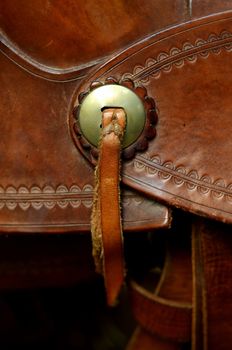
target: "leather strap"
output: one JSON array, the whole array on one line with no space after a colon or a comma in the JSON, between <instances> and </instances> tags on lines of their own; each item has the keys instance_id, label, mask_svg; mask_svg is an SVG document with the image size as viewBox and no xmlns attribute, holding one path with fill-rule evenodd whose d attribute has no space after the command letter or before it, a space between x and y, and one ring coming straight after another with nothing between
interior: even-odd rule
<instances>
[{"instance_id":1,"label":"leather strap","mask_svg":"<svg viewBox=\"0 0 232 350\"><path fill-rule=\"evenodd\" d=\"M132 282L131 300L133 309L134 316L143 329L151 333L155 338L158 337L174 342L186 342L190 341L191 335L191 316L192 312L191 297L192 293L191 282L191 254L189 240L184 236L177 232L174 240L171 234L168 240L165 263L161 277L154 293L151 292L134 282Z\"/></svg>"},{"instance_id":2,"label":"leather strap","mask_svg":"<svg viewBox=\"0 0 232 350\"><path fill-rule=\"evenodd\" d=\"M224 224L212 222L208 220L198 219L194 225L195 244L192 246L195 250L195 266L199 266L199 270L195 270L195 276L194 283L197 284L194 290L201 290L195 294L195 324L193 338L194 343L192 348L198 350L219 350L230 350L232 342L232 324L231 320L232 308L232 301L231 296L232 284L231 280L232 272L232 243L231 228Z\"/></svg>"},{"instance_id":3,"label":"leather strap","mask_svg":"<svg viewBox=\"0 0 232 350\"><path fill-rule=\"evenodd\" d=\"M160 338L159 336L155 336L155 335L148 332L143 328L141 327L137 327L135 331L126 348L126 350L183 350L183 344L170 341L166 339Z\"/></svg>"},{"instance_id":4,"label":"leather strap","mask_svg":"<svg viewBox=\"0 0 232 350\"><path fill-rule=\"evenodd\" d=\"M104 276L108 305L114 305L124 280L124 274L123 243L122 228L120 210L120 190L119 186L120 178L120 160L121 144L126 124L126 116L123 108L107 108L102 113L102 132L99 144L99 156L97 165L95 171L95 190L91 224L92 226L93 254L97 271L103 274Z\"/></svg>"},{"instance_id":5,"label":"leather strap","mask_svg":"<svg viewBox=\"0 0 232 350\"><path fill-rule=\"evenodd\" d=\"M204 267L204 263L202 255L201 238L200 226L202 226L198 223L202 220L197 220L193 223L192 232L192 260L193 282L193 302L192 325L192 350L207 350L207 326L206 317L207 319L206 301Z\"/></svg>"},{"instance_id":6,"label":"leather strap","mask_svg":"<svg viewBox=\"0 0 232 350\"><path fill-rule=\"evenodd\" d=\"M190 340L191 328L191 318L192 308L190 304L162 298L149 292L134 282L132 283L133 293L132 301L133 305L133 311L137 320L143 328L152 333L167 339L178 342L186 342Z\"/></svg>"}]
</instances>

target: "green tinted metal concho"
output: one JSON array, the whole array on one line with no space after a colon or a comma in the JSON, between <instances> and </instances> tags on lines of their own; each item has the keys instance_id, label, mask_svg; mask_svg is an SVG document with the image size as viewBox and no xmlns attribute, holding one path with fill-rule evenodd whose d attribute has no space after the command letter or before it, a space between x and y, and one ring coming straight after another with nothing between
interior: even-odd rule
<instances>
[{"instance_id":1,"label":"green tinted metal concho","mask_svg":"<svg viewBox=\"0 0 232 350\"><path fill-rule=\"evenodd\" d=\"M83 100L80 106L79 115L79 123L82 134L91 144L97 147L99 139L102 119L102 110L107 107L117 107L124 108L127 118L127 122L126 131L124 136L123 147L127 147L137 140L143 131L146 119L146 112L142 101L133 91L126 87L120 85L110 84L94 88Z\"/></svg>"}]
</instances>

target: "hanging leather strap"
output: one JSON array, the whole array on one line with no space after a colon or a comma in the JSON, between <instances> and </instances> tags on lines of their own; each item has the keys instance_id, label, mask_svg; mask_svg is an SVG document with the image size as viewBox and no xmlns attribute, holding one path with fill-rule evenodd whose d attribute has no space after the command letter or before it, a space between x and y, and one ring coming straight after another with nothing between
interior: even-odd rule
<instances>
[{"instance_id":1,"label":"hanging leather strap","mask_svg":"<svg viewBox=\"0 0 232 350\"><path fill-rule=\"evenodd\" d=\"M93 254L97 271L104 275L105 284L107 295L107 301L109 305L114 305L124 279L123 240L120 207L120 189L119 185L120 179L120 162L121 144L123 137L126 124L126 116L123 108L108 108L102 111L102 131L99 144L99 156L97 165L95 171L95 190L91 226L93 246Z\"/></svg>"}]
</instances>

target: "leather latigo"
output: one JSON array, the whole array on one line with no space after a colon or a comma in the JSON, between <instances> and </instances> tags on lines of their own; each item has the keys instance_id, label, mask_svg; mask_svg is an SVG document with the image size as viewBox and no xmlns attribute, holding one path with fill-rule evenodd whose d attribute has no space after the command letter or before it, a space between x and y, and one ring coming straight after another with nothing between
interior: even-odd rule
<instances>
[{"instance_id":1,"label":"leather latigo","mask_svg":"<svg viewBox=\"0 0 232 350\"><path fill-rule=\"evenodd\" d=\"M107 108L102 113L102 130L99 142L99 153L98 162L95 171L95 190L91 220L91 228L93 247L93 254L97 271L103 274L107 296L108 305L114 305L124 280L125 272L125 268L123 258L123 239L120 200L121 195L120 190L120 168L121 164L120 159L123 137L125 132L127 119L125 111L121 108Z\"/></svg>"},{"instance_id":2,"label":"leather latigo","mask_svg":"<svg viewBox=\"0 0 232 350\"><path fill-rule=\"evenodd\" d=\"M197 20L162 32L126 50L120 55L96 71L79 89L84 90L94 80L102 81L111 76L118 80L127 78L132 79L135 84L145 86L149 95L155 99L158 114L157 137L149 143L148 150L144 153L137 154L133 160L124 162L122 181L133 188L154 198L195 213L232 223L232 184L230 154L232 148L231 127L231 109L232 105L231 92L232 76L231 72L232 36L232 13L228 12L203 19Z\"/></svg>"},{"instance_id":3,"label":"leather latigo","mask_svg":"<svg viewBox=\"0 0 232 350\"><path fill-rule=\"evenodd\" d=\"M0 194L0 231L5 232L43 232L90 231L90 221L94 183L93 168L83 157L75 147L70 134L68 121L72 96L77 85L77 81L69 82L59 82L52 79L54 75L50 74L50 79L44 79L20 67L1 53L0 58L0 78L1 82L0 95L1 134L0 145L0 163L1 171ZM123 199L124 230L147 229L169 225L169 213L167 209L151 200L143 198L135 193L125 189Z\"/></svg>"}]
</instances>

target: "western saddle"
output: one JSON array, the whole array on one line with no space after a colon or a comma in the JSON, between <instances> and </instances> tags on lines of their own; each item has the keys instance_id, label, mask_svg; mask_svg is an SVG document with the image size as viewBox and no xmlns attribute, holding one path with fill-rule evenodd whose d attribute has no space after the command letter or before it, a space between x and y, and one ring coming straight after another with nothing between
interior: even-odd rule
<instances>
[{"instance_id":1,"label":"western saddle","mask_svg":"<svg viewBox=\"0 0 232 350\"><path fill-rule=\"evenodd\" d=\"M128 271L131 306L138 326L128 346L128 350L167 350L186 349L190 345L192 350L230 350L232 346L232 281L232 245L230 232L232 221L232 183L230 157L232 146L231 130L232 100L232 1L192 0L152 0L116 1L46 0L20 1L0 1L0 101L1 129L0 152L1 175L0 190L0 230L3 236L17 236L17 242L22 242L13 247L7 243L2 256L14 266L14 273L9 276L7 268L0 278L1 289L9 289L56 285L93 278L93 264L88 237L92 236L92 249L96 270L104 276L107 304L115 304ZM139 279L132 279L123 255L123 233L131 237L138 231L155 235L163 231L166 241L165 255L154 249L154 253L164 255L162 269L153 268L153 278L156 283L149 287ZM38 247L30 247L30 236L64 234L80 234L77 249L61 247L50 254L46 242ZM28 273L20 274L18 259L24 262ZM39 249L44 249L44 256L32 264ZM35 264L40 272L39 278L33 273ZM45 260L51 269L47 273L43 266Z\"/></svg>"}]
</instances>

